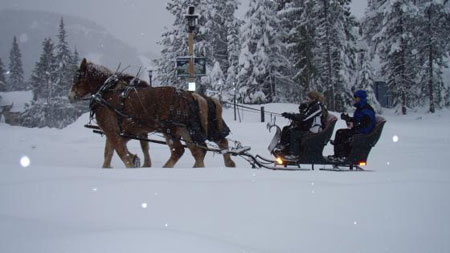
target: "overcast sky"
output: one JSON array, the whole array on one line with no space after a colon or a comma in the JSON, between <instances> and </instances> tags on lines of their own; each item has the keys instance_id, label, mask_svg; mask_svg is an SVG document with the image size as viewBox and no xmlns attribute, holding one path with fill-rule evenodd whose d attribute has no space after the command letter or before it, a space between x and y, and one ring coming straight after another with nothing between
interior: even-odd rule
<instances>
[{"instance_id":1,"label":"overcast sky","mask_svg":"<svg viewBox=\"0 0 450 253\"><path fill-rule=\"evenodd\" d=\"M160 48L156 44L164 30L164 27L171 25L173 19L165 8L166 4L170 0L0 0L0 9L10 8L19 9L29 9L50 11L89 19L104 27L116 37L136 48L140 52L152 51L157 54ZM352 11L357 17L361 17L367 4L367 0L354 0L352 4ZM242 17L249 0L241 0L242 2L238 15Z\"/></svg>"}]
</instances>

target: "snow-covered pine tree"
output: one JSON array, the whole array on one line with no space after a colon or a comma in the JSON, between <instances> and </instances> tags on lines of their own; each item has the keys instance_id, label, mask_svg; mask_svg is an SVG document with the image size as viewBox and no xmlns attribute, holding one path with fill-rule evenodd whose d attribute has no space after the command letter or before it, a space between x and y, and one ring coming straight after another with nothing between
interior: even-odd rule
<instances>
[{"instance_id":1,"label":"snow-covered pine tree","mask_svg":"<svg viewBox=\"0 0 450 253\"><path fill-rule=\"evenodd\" d=\"M376 53L378 40L373 39L375 35L379 33L383 27L383 22L385 15L384 11L380 11L383 5L385 5L388 0L368 0L368 6L365 11L364 15L361 22L361 26L363 33L363 35L368 44L370 53L372 59Z\"/></svg>"},{"instance_id":2,"label":"snow-covered pine tree","mask_svg":"<svg viewBox=\"0 0 450 253\"><path fill-rule=\"evenodd\" d=\"M356 72L354 86L355 90L360 89L366 90L368 94L368 100L372 106L377 112L381 113L381 106L376 97L374 85L375 83L374 76L374 72L373 68L371 64L371 59L368 45L362 36L358 41L358 50L356 56Z\"/></svg>"},{"instance_id":3,"label":"snow-covered pine tree","mask_svg":"<svg viewBox=\"0 0 450 253\"><path fill-rule=\"evenodd\" d=\"M327 103L329 109L335 111L343 111L347 107L351 105L351 93L352 77L354 73L355 43L355 30L356 22L350 12L349 6L350 0L319 0L314 7L313 12L314 16L319 17L315 23L316 27L315 37L317 46L314 51L316 58L316 65L319 73L318 84L319 91L324 93Z\"/></svg>"},{"instance_id":4,"label":"snow-covered pine tree","mask_svg":"<svg viewBox=\"0 0 450 253\"><path fill-rule=\"evenodd\" d=\"M72 78L73 78L80 64L80 59L79 54L76 48L75 48L73 53L72 56L71 60L70 67L72 70Z\"/></svg>"},{"instance_id":5,"label":"snow-covered pine tree","mask_svg":"<svg viewBox=\"0 0 450 253\"><path fill-rule=\"evenodd\" d=\"M4 65L0 57L0 92L2 92L7 91L6 80L5 75L6 71L4 67Z\"/></svg>"},{"instance_id":6,"label":"snow-covered pine tree","mask_svg":"<svg viewBox=\"0 0 450 253\"><path fill-rule=\"evenodd\" d=\"M211 96L217 98L222 101L223 99L224 84L225 80L225 76L223 72L222 71L220 63L217 60L214 66L210 72L208 73L207 78L210 79L206 81L211 84L211 88L206 91L206 95Z\"/></svg>"},{"instance_id":7,"label":"snow-covered pine tree","mask_svg":"<svg viewBox=\"0 0 450 253\"><path fill-rule=\"evenodd\" d=\"M55 60L56 58L56 74L57 76L54 93L54 96L66 96L72 84L72 79L74 74L74 70L72 65L72 57L73 57L68 45L66 32L63 18L61 16L59 28L58 39L55 49L56 49Z\"/></svg>"},{"instance_id":8,"label":"snow-covered pine tree","mask_svg":"<svg viewBox=\"0 0 450 253\"><path fill-rule=\"evenodd\" d=\"M56 94L55 89L57 86L59 78L57 73L58 67L56 57L54 53L55 48L51 39L47 38L42 42L43 48L39 61L36 64L33 71L31 79L34 94L32 103L26 107L25 111L22 115L21 124L27 127L41 127L62 128L74 122L79 116L88 111L86 104L80 103L74 104L70 104L67 98L61 94ZM71 62L68 66L73 67L75 63Z\"/></svg>"},{"instance_id":9,"label":"snow-covered pine tree","mask_svg":"<svg viewBox=\"0 0 450 253\"><path fill-rule=\"evenodd\" d=\"M38 100L42 99L49 103L51 99L55 96L55 83L58 77L56 71L57 68L56 61L54 54L54 45L51 38L46 38L42 43L42 52L39 61L35 65L34 69L31 76L31 84L33 92L33 100L37 101Z\"/></svg>"},{"instance_id":10,"label":"snow-covered pine tree","mask_svg":"<svg viewBox=\"0 0 450 253\"><path fill-rule=\"evenodd\" d=\"M21 52L15 36L14 36L11 50L10 51L9 62L9 79L7 83L8 85L8 90L11 91L24 90L28 87L24 81L24 76L23 78L24 73L23 69L22 58Z\"/></svg>"},{"instance_id":11,"label":"snow-covered pine tree","mask_svg":"<svg viewBox=\"0 0 450 253\"><path fill-rule=\"evenodd\" d=\"M316 81L317 71L314 60L313 50L315 46L314 35L315 30L314 19L312 10L316 2L305 0L295 0L287 1L277 0L280 18L282 21L282 28L284 31L284 40L288 46L288 51L289 59L292 65L291 74L287 74L293 82L288 91L290 95L288 101L297 103L302 101L309 90L319 90L315 87Z\"/></svg>"},{"instance_id":12,"label":"snow-covered pine tree","mask_svg":"<svg viewBox=\"0 0 450 253\"><path fill-rule=\"evenodd\" d=\"M225 100L230 100L234 96L235 88L236 84L237 86L238 79L237 79L239 68L240 41L240 28L242 24L242 21L236 18L233 20L226 24L228 29L227 37L228 59L229 68L226 71L226 78L225 85L224 89L226 94L229 94L225 97L222 98ZM234 7L231 5L227 5L227 9Z\"/></svg>"},{"instance_id":13,"label":"snow-covered pine tree","mask_svg":"<svg viewBox=\"0 0 450 253\"><path fill-rule=\"evenodd\" d=\"M450 14L450 8L444 4L444 0L427 0L421 2L419 7L420 11L418 17L420 20L417 31L417 51L421 66L420 82L422 87L422 95L420 100L429 102L429 112L434 113L437 107L441 108L450 102L447 99L449 95L449 86L444 84L442 76L442 70L447 67L446 58L448 54L447 49L449 45L450 31L450 24L449 20Z\"/></svg>"},{"instance_id":14,"label":"snow-covered pine tree","mask_svg":"<svg viewBox=\"0 0 450 253\"><path fill-rule=\"evenodd\" d=\"M279 33L280 29L280 21L277 16L276 5L273 1L267 0L258 1L256 0L251 0L249 8L246 14L246 23L243 28L242 35L242 48L239 62L240 70L238 77L239 81L240 92L246 92L242 94L245 98L244 102L249 103L260 103L278 101L279 99L277 92L279 86L286 82L286 78L282 71L283 67L289 66L289 61L283 53L286 52L285 46Z\"/></svg>"},{"instance_id":15,"label":"snow-covered pine tree","mask_svg":"<svg viewBox=\"0 0 450 253\"><path fill-rule=\"evenodd\" d=\"M393 99L393 103L397 110L401 110L401 114L406 114L408 109L415 103L418 92L416 83L418 62L414 54L416 42L413 35L416 15L416 9L412 2L408 0L396 0L387 2L379 7L378 11L384 12L383 27L379 33L374 36L375 41L379 48L379 53L382 65L382 73L385 77Z\"/></svg>"},{"instance_id":16,"label":"snow-covered pine tree","mask_svg":"<svg viewBox=\"0 0 450 253\"><path fill-rule=\"evenodd\" d=\"M76 121L82 114L86 112L85 107L78 104L72 104L68 103L66 98L59 97L55 97L48 103L44 100L32 101L32 103L25 108L25 110L21 116L21 125L27 127L38 127L40 128L45 127L56 128L61 129Z\"/></svg>"},{"instance_id":17,"label":"snow-covered pine tree","mask_svg":"<svg viewBox=\"0 0 450 253\"><path fill-rule=\"evenodd\" d=\"M238 60L240 47L239 40L239 33L242 22L236 17L235 13L240 3L236 0L225 1L215 0L215 15L214 26L218 28L218 31L222 31L216 35L217 42L213 44L215 53L214 60L219 62L225 79L222 87L220 87L223 100L230 100L232 96L234 87L233 83L236 83L237 79Z\"/></svg>"}]
</instances>

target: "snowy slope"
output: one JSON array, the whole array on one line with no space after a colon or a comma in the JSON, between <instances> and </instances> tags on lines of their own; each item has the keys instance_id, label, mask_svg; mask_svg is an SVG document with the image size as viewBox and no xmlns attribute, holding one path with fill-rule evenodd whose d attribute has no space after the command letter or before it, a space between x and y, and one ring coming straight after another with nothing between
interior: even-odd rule
<instances>
[{"instance_id":1,"label":"snowy slope","mask_svg":"<svg viewBox=\"0 0 450 253\"><path fill-rule=\"evenodd\" d=\"M30 129L0 124L0 172L0 252L56 252L281 252L450 252L450 215L450 203L448 195L450 191L450 170L446 164L449 153L450 135L448 128L450 121L450 111L444 111L434 115L393 116L389 111L384 115L388 121L379 143L372 151L367 168L376 172L341 173L320 171L292 172L251 169L243 159L233 158L238 163L238 168L224 168L221 156L209 154L205 162L208 168L192 169L193 160L188 151L173 170L160 168L168 157L168 147L151 143L152 168L126 169L115 154L112 170L99 169L102 163L104 139L82 127L88 120L88 114L64 130L44 129ZM263 123L258 123L258 115L245 112L243 123L234 122L232 110L225 110L225 117L233 132L231 138L252 146L252 151L268 157L267 146L271 138ZM274 104L266 106L266 110L275 112L296 111L297 105ZM23 168L18 161L25 155L31 159L31 166ZM130 142L131 150L140 154L138 142ZM331 147L327 146L324 154L331 154ZM399 137L399 142L392 142L395 135ZM284 120L278 118L278 124L286 124ZM337 128L344 127L343 122L339 122Z\"/></svg>"}]
</instances>

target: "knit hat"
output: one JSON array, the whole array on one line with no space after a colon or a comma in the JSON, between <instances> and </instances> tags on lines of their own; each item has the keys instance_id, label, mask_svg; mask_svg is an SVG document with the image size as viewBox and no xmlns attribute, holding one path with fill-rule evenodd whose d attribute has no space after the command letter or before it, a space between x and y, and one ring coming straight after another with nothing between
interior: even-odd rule
<instances>
[{"instance_id":1,"label":"knit hat","mask_svg":"<svg viewBox=\"0 0 450 253\"><path fill-rule=\"evenodd\" d=\"M358 90L354 93L354 97L359 97L361 99L366 100L367 98L367 92L364 90Z\"/></svg>"},{"instance_id":2,"label":"knit hat","mask_svg":"<svg viewBox=\"0 0 450 253\"><path fill-rule=\"evenodd\" d=\"M367 102L367 92L364 90L357 90L354 94L354 98L359 97L360 99L359 105L362 106L366 104ZM356 107L356 104L355 105Z\"/></svg>"}]
</instances>

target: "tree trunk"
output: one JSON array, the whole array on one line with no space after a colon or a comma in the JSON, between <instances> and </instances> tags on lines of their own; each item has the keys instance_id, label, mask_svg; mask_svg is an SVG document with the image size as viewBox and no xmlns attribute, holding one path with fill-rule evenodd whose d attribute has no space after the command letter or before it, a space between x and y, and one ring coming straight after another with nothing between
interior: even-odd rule
<instances>
[{"instance_id":1,"label":"tree trunk","mask_svg":"<svg viewBox=\"0 0 450 253\"><path fill-rule=\"evenodd\" d=\"M330 36L330 32L329 11L328 0L324 0L324 16L326 24L325 28L326 32L326 40L325 44L327 56L327 67L328 75L327 86L329 90L329 99L328 97L329 105L329 110L334 111L336 111L335 93L334 89L334 85L332 82L332 66L331 53Z\"/></svg>"},{"instance_id":2,"label":"tree trunk","mask_svg":"<svg viewBox=\"0 0 450 253\"><path fill-rule=\"evenodd\" d=\"M429 92L429 99L430 107L429 109L430 113L434 113L435 111L434 99L433 78L433 48L432 44L431 17L431 7L430 7L427 12L428 16L428 40L429 46L428 44L429 56L429 60L428 58L429 66L429 78L428 86Z\"/></svg>"}]
</instances>

